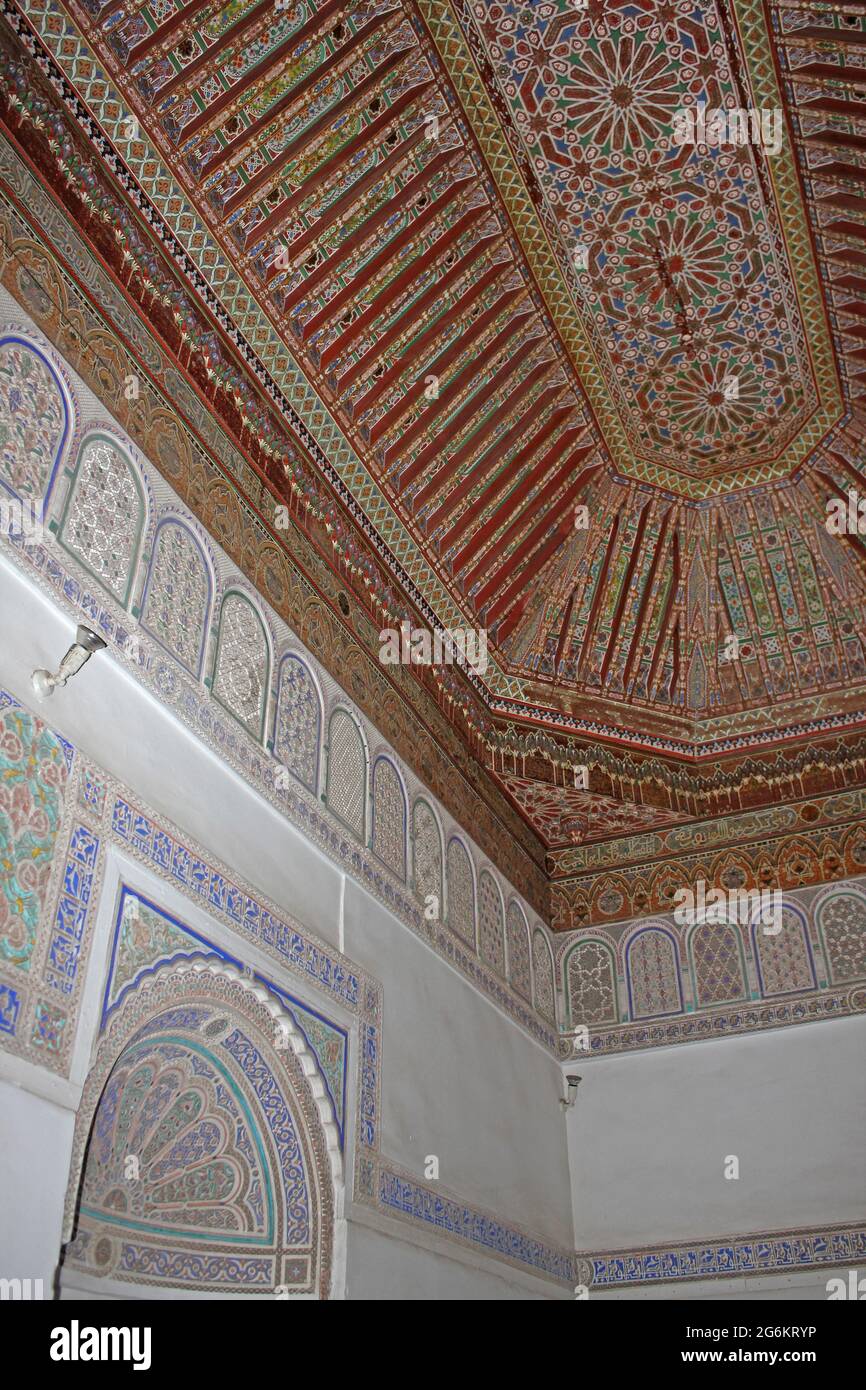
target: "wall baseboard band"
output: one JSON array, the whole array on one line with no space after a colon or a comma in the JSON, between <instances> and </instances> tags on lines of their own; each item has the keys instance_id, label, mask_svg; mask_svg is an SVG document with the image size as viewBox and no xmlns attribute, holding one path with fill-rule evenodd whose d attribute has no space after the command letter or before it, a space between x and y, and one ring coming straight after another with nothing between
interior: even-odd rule
<instances>
[{"instance_id":1,"label":"wall baseboard band","mask_svg":"<svg viewBox=\"0 0 866 1390\"><path fill-rule=\"evenodd\" d=\"M746 1275L787 1273L854 1265L866 1261L866 1222L750 1234L668 1244L602 1253L577 1251L577 1281L593 1289L737 1277Z\"/></svg>"}]
</instances>

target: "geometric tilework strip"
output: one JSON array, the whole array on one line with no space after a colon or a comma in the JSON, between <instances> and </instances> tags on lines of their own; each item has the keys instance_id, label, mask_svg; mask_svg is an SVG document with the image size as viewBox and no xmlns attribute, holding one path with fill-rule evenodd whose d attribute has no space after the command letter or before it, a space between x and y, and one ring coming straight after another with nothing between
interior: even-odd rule
<instances>
[{"instance_id":1,"label":"geometric tilework strip","mask_svg":"<svg viewBox=\"0 0 866 1390\"><path fill-rule=\"evenodd\" d=\"M844 1226L737 1237L714 1241L684 1243L671 1246L659 1245L652 1249L598 1254L578 1252L578 1262L590 1265L592 1287L597 1288L660 1282L729 1277L748 1274L787 1273L799 1270L857 1263L866 1259L866 1226L856 1224Z\"/></svg>"},{"instance_id":2,"label":"geometric tilework strip","mask_svg":"<svg viewBox=\"0 0 866 1390\"><path fill-rule=\"evenodd\" d=\"M573 1282L574 1260L569 1252L546 1244L484 1213L441 1195L392 1169L380 1166L377 1203L382 1209L398 1213L435 1228L441 1233L525 1266L535 1273L564 1282Z\"/></svg>"},{"instance_id":3,"label":"geometric tilework strip","mask_svg":"<svg viewBox=\"0 0 866 1390\"><path fill-rule=\"evenodd\" d=\"M608 1252L569 1251L547 1244L477 1209L454 1201L382 1160L373 1169L361 1169L363 1179L355 1198L434 1229L440 1234L497 1255L558 1282L598 1288L784 1272L862 1262L866 1256L866 1225L859 1223L723 1237L715 1240L681 1242L631 1250Z\"/></svg>"},{"instance_id":4,"label":"geometric tilework strip","mask_svg":"<svg viewBox=\"0 0 866 1390\"><path fill-rule=\"evenodd\" d=\"M822 991L810 996L774 1001L761 1001L724 1007L717 1006L702 1013L590 1030L589 1055L609 1055L746 1034L803 1023L850 1016L866 1012L866 987L861 983L848 988ZM573 1057L570 1043L561 1038L559 1052L562 1058Z\"/></svg>"},{"instance_id":5,"label":"geometric tilework strip","mask_svg":"<svg viewBox=\"0 0 866 1390\"><path fill-rule=\"evenodd\" d=\"M111 808L111 826L114 836L163 872L167 878L199 896L206 905L234 926L274 949L295 967L311 975L345 1005L357 1009L359 996L359 978L304 938L302 934L237 886L223 873L213 869L190 848L170 834L121 795L116 795Z\"/></svg>"}]
</instances>

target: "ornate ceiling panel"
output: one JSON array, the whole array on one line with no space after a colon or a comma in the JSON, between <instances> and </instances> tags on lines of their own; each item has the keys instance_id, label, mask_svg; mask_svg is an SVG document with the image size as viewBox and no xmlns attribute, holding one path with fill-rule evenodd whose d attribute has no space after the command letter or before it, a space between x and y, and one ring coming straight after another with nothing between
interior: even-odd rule
<instances>
[{"instance_id":1,"label":"ornate ceiling panel","mask_svg":"<svg viewBox=\"0 0 866 1390\"><path fill-rule=\"evenodd\" d=\"M733 817L862 782L866 691L866 537L827 532L827 505L866 487L866 103L866 9L729 0L504 4L414 0L139 1L6 0L7 15L89 144L93 162L79 156L69 134L51 136L39 171L51 187L50 157L106 260L167 343L179 334L178 369L203 393L251 463L227 470L242 496L287 502L368 617L355 630L369 651L381 622L485 629L491 648L487 673L448 667L393 673L402 693L514 837L556 884L555 920L575 922L568 903L625 900L637 911L642 890L584 893L579 881L628 864L632 840L663 863L677 826L736 841ZM766 142L677 144L674 114L702 106L767 111ZM33 101L19 83L10 105L16 123ZM589 865L576 848L605 845L614 857ZM574 766L589 768L588 788L574 787Z\"/></svg>"},{"instance_id":2,"label":"ornate ceiling panel","mask_svg":"<svg viewBox=\"0 0 866 1390\"><path fill-rule=\"evenodd\" d=\"M507 107L506 133L522 147L541 199L543 218L621 424L631 458L612 453L634 476L659 478L674 487L677 473L705 479L727 475L736 479L783 476L841 414L825 334L810 343L797 290L819 305L813 270L787 246L771 164L773 156L759 145L678 144L672 134L677 111L758 106L744 37L734 31L726 5L681 3L630 5L590 4L583 15L573 4L475 4L454 6L482 72L489 73ZM724 384L732 371L738 375L738 396L727 398ZM586 268L574 264L574 246L586 247ZM824 382L809 352L823 360Z\"/></svg>"},{"instance_id":3,"label":"ornate ceiling panel","mask_svg":"<svg viewBox=\"0 0 866 1390\"><path fill-rule=\"evenodd\" d=\"M831 536L826 529L826 497L843 497L859 476L855 460L864 456L866 434L851 426L817 468L794 483L736 494L703 509L680 509L668 498L602 479L590 491L593 524L584 532L576 531L548 566L521 613L501 631L504 650L516 667L588 697L627 698L635 705L668 705L698 717L739 715L739 728L747 727L746 710L753 709L760 721L786 704L821 693L861 688L866 674L863 622L866 594L863 539L858 535Z\"/></svg>"},{"instance_id":4,"label":"ornate ceiling panel","mask_svg":"<svg viewBox=\"0 0 866 1390\"><path fill-rule=\"evenodd\" d=\"M587 843L655 827L672 824L689 819L687 815L654 806L633 803L584 790L559 786L505 773L499 779L520 810L539 828L551 846Z\"/></svg>"}]
</instances>

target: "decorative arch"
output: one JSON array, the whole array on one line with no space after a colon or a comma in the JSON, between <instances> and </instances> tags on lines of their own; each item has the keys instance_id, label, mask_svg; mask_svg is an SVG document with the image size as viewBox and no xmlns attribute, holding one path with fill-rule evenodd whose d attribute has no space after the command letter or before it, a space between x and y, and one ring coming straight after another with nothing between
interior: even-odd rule
<instances>
[{"instance_id":1,"label":"decorative arch","mask_svg":"<svg viewBox=\"0 0 866 1390\"><path fill-rule=\"evenodd\" d=\"M504 914L501 891L489 870L485 868L480 874L478 893L478 929L479 953L482 959L503 977L505 974Z\"/></svg>"},{"instance_id":2,"label":"decorative arch","mask_svg":"<svg viewBox=\"0 0 866 1390\"><path fill-rule=\"evenodd\" d=\"M273 736L273 749L276 759L313 794L317 793L319 782L319 766L323 713L323 705L319 687L307 661L294 651L282 655L277 673Z\"/></svg>"},{"instance_id":3,"label":"decorative arch","mask_svg":"<svg viewBox=\"0 0 866 1390\"><path fill-rule=\"evenodd\" d=\"M642 927L632 934L625 949L625 965L630 1017L635 1020L683 1013L683 1003L678 944L672 933L666 927L651 925Z\"/></svg>"},{"instance_id":4,"label":"decorative arch","mask_svg":"<svg viewBox=\"0 0 866 1390\"><path fill-rule=\"evenodd\" d=\"M63 508L58 535L59 542L114 599L127 609L130 603L147 521L147 506L143 482L138 469L121 443L104 429L87 433L80 445L70 488Z\"/></svg>"},{"instance_id":5,"label":"decorative arch","mask_svg":"<svg viewBox=\"0 0 866 1390\"><path fill-rule=\"evenodd\" d=\"M530 944L529 927L522 909L516 899L509 903L506 919L507 958L508 977L514 989L531 1004L532 994L531 949Z\"/></svg>"},{"instance_id":6,"label":"decorative arch","mask_svg":"<svg viewBox=\"0 0 866 1390\"><path fill-rule=\"evenodd\" d=\"M275 1293L327 1298L331 1288L334 1215L344 1176L333 1109L317 1062L293 1019L267 990L223 962L196 960L167 966L150 976L124 1001L99 1045L77 1114L64 1221L63 1269L135 1284L200 1292ZM135 1181L130 1181L129 1158L135 1159Z\"/></svg>"},{"instance_id":7,"label":"decorative arch","mask_svg":"<svg viewBox=\"0 0 866 1390\"><path fill-rule=\"evenodd\" d=\"M372 824L372 848L379 858L402 880L406 880L406 865L407 797L401 776L392 759L384 754L379 754L374 762L372 780L371 812Z\"/></svg>"},{"instance_id":8,"label":"decorative arch","mask_svg":"<svg viewBox=\"0 0 866 1390\"><path fill-rule=\"evenodd\" d=\"M817 987L813 955L808 936L808 925L804 914L791 903L785 903L782 908L778 932L764 930L768 926L773 927L775 922L765 923L758 913L751 925L751 937L761 997L769 998L805 992Z\"/></svg>"},{"instance_id":9,"label":"decorative arch","mask_svg":"<svg viewBox=\"0 0 866 1390\"><path fill-rule=\"evenodd\" d=\"M536 927L532 939L532 958L534 993L534 1002L536 1010L551 1023L555 1023L556 1014L553 959L545 934L541 928Z\"/></svg>"},{"instance_id":10,"label":"decorative arch","mask_svg":"<svg viewBox=\"0 0 866 1390\"><path fill-rule=\"evenodd\" d=\"M474 950L476 946L476 900L474 871L471 855L462 840L453 835L448 842L446 854L447 904L447 926Z\"/></svg>"},{"instance_id":11,"label":"decorative arch","mask_svg":"<svg viewBox=\"0 0 866 1390\"><path fill-rule=\"evenodd\" d=\"M189 524L178 516L168 515L160 519L156 528L141 604L141 625L198 680L201 676L215 589L214 575L203 545Z\"/></svg>"},{"instance_id":12,"label":"decorative arch","mask_svg":"<svg viewBox=\"0 0 866 1390\"><path fill-rule=\"evenodd\" d=\"M563 962L563 980L568 1020L571 1027L619 1023L619 1009L615 952L610 943L594 935L576 942L566 953Z\"/></svg>"},{"instance_id":13,"label":"decorative arch","mask_svg":"<svg viewBox=\"0 0 866 1390\"><path fill-rule=\"evenodd\" d=\"M817 902L814 907L814 917L823 949L830 981L834 986L866 978L866 895L852 887L838 886Z\"/></svg>"},{"instance_id":14,"label":"decorative arch","mask_svg":"<svg viewBox=\"0 0 866 1390\"><path fill-rule=\"evenodd\" d=\"M361 841L365 841L368 760L365 740L357 720L344 707L337 707L330 716L328 731L327 777L325 799L330 809Z\"/></svg>"},{"instance_id":15,"label":"decorative arch","mask_svg":"<svg viewBox=\"0 0 866 1390\"><path fill-rule=\"evenodd\" d=\"M749 999L749 994L742 936L738 926L734 923L707 920L697 923L688 931L687 951L696 1007L705 1007Z\"/></svg>"},{"instance_id":16,"label":"decorative arch","mask_svg":"<svg viewBox=\"0 0 866 1390\"><path fill-rule=\"evenodd\" d=\"M217 644L213 665L212 694L259 742L263 740L270 679L270 644L266 625L256 604L240 588L232 587L224 593L220 610Z\"/></svg>"},{"instance_id":17,"label":"decorative arch","mask_svg":"<svg viewBox=\"0 0 866 1390\"><path fill-rule=\"evenodd\" d=\"M419 797L415 800L412 810L412 859L413 889L416 897L424 904L430 895L438 899L440 919L444 914L443 865L442 837L438 818L427 800Z\"/></svg>"},{"instance_id":18,"label":"decorative arch","mask_svg":"<svg viewBox=\"0 0 866 1390\"><path fill-rule=\"evenodd\" d=\"M42 498L45 509L52 493L57 474L73 428L73 408L71 395L47 356L28 338L11 330L0 335L0 417L5 421L7 433L0 447L0 486L20 498Z\"/></svg>"}]
</instances>

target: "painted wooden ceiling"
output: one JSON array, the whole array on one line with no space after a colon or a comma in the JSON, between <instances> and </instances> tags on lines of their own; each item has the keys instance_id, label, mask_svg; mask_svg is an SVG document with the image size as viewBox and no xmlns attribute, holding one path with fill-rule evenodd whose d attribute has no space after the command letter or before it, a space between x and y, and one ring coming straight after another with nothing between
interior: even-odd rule
<instances>
[{"instance_id":1,"label":"painted wooden ceiling","mask_svg":"<svg viewBox=\"0 0 866 1390\"><path fill-rule=\"evenodd\" d=\"M632 776L585 793L560 777L592 743L637 750L677 767L866 723L866 536L827 534L826 504L866 482L866 7L714 0L506 4L448 0L209 0L25 0L19 11L68 58L70 79L142 190L161 210L264 375L295 365L311 389L287 397L313 433L326 428L364 532L414 615L488 630L492 667L470 683L473 716L446 671L447 707L484 737L472 745L492 778L549 849L610 838L700 816L700 794L662 795ZM670 136L674 111L701 103L780 111L782 148L677 146ZM733 370L739 391L728 400L722 385ZM761 796L779 799L768 777Z\"/></svg>"}]
</instances>

